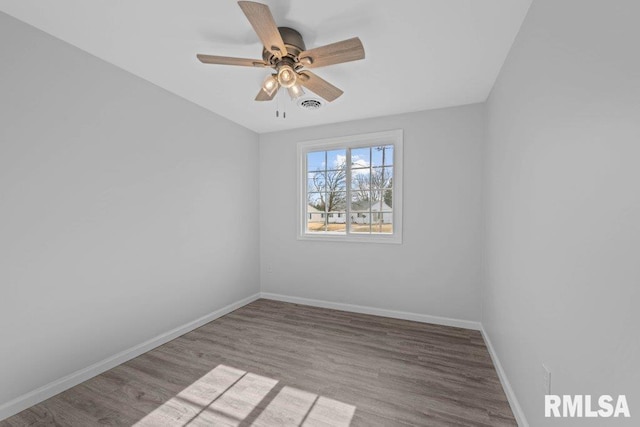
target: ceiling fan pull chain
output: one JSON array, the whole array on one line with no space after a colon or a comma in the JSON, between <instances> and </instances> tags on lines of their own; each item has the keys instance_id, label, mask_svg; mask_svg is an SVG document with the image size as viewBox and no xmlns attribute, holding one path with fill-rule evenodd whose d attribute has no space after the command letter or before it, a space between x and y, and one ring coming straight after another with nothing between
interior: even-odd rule
<instances>
[{"instance_id":1,"label":"ceiling fan pull chain","mask_svg":"<svg viewBox=\"0 0 640 427\"><path fill-rule=\"evenodd\" d=\"M283 119L286 119L286 109L288 100L286 96L282 95L283 90L282 92L281 90L279 96L282 101L283 107Z\"/></svg>"}]
</instances>

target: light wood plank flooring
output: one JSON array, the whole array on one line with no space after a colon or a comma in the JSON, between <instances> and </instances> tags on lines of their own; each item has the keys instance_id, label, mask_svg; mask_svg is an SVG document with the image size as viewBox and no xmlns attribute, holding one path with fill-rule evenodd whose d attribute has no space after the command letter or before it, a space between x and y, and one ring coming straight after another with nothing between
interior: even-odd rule
<instances>
[{"instance_id":1,"label":"light wood plank flooring","mask_svg":"<svg viewBox=\"0 0 640 427\"><path fill-rule=\"evenodd\" d=\"M51 425L78 426L108 425L245 426L342 426L517 426L480 333L475 331L304 306L267 300L259 300L1 422L0 426Z\"/></svg>"}]
</instances>

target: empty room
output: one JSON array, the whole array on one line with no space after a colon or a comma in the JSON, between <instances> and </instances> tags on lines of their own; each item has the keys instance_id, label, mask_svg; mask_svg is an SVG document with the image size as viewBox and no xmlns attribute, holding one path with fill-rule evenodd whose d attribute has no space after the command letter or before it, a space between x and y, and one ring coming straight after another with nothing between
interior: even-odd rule
<instances>
[{"instance_id":1,"label":"empty room","mask_svg":"<svg viewBox=\"0 0 640 427\"><path fill-rule=\"evenodd\" d=\"M636 0L324 0L190 0L0 0L0 427L33 426L385 426L640 426L640 3Z\"/></svg>"}]
</instances>

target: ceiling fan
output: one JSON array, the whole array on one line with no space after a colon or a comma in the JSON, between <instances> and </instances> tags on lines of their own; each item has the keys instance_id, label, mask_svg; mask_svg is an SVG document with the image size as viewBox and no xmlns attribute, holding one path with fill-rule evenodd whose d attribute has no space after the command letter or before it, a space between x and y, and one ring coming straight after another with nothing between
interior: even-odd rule
<instances>
[{"instance_id":1,"label":"ceiling fan","mask_svg":"<svg viewBox=\"0 0 640 427\"><path fill-rule=\"evenodd\" d=\"M268 5L250 1L239 1L238 4L248 19L263 45L262 60L198 54L197 58L203 63L212 64L273 68L275 72L266 77L255 101L268 101L273 99L280 88L286 88L290 96L294 100L304 94L303 86L329 102L333 101L343 94L343 91L308 70L325 66L364 59L365 53L361 41L357 37L308 50L307 51L301 33L289 27L277 27Z\"/></svg>"}]
</instances>

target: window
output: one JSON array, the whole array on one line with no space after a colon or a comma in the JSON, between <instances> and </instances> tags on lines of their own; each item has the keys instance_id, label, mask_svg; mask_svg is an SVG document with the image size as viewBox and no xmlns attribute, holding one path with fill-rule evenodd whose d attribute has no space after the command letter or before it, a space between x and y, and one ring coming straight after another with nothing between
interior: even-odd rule
<instances>
[{"instance_id":1,"label":"window","mask_svg":"<svg viewBox=\"0 0 640 427\"><path fill-rule=\"evenodd\" d=\"M384 132L323 140L302 142L298 144L299 198L299 214L298 235L301 239L401 243L402 229L402 129Z\"/></svg>"}]
</instances>

